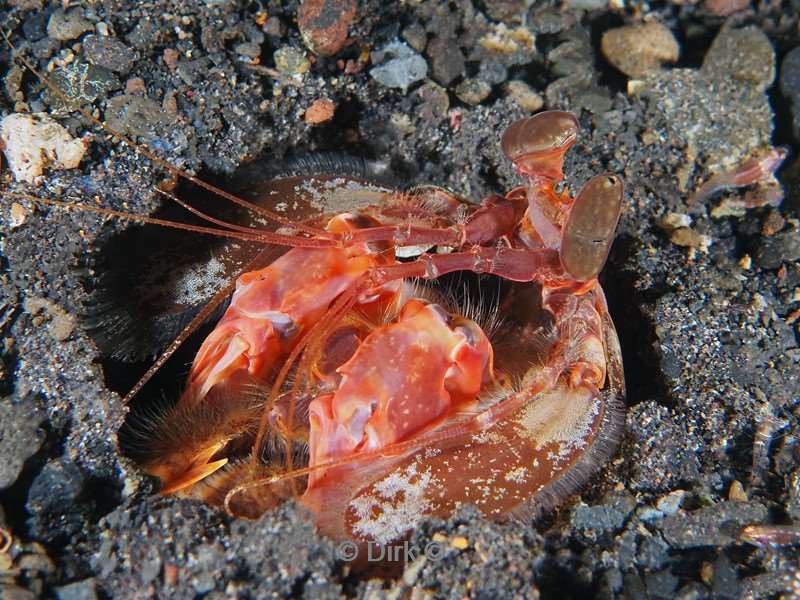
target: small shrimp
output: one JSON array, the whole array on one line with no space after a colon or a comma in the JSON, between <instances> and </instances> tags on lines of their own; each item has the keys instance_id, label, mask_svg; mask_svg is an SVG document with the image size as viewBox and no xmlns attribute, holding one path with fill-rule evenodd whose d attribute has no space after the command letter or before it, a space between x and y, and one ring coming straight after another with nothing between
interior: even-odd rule
<instances>
[{"instance_id":1,"label":"small shrimp","mask_svg":"<svg viewBox=\"0 0 800 600\"><path fill-rule=\"evenodd\" d=\"M753 524L743 528L740 534L740 539L755 546L764 547L780 547L800 544L800 526L796 525L779 525Z\"/></svg>"},{"instance_id":2,"label":"small shrimp","mask_svg":"<svg viewBox=\"0 0 800 600\"><path fill-rule=\"evenodd\" d=\"M753 158L749 159L740 165L729 171L715 175L701 186L687 201L687 205L692 205L708 198L723 190L739 188L758 183L769 184L775 173L788 155L788 147L780 146L771 149L765 153ZM773 205L779 204L782 199L782 194L777 197L771 193L769 203Z\"/></svg>"}]
</instances>

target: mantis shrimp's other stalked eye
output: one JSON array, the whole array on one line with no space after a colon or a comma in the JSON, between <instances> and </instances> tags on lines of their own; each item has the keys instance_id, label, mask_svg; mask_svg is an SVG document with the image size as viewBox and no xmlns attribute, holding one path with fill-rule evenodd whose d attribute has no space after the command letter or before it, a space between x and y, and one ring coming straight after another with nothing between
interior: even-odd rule
<instances>
[{"instance_id":1,"label":"mantis shrimp's other stalked eye","mask_svg":"<svg viewBox=\"0 0 800 600\"><path fill-rule=\"evenodd\" d=\"M501 148L506 157L513 161L521 173L548 177L558 180L563 178L562 166L566 151L576 142L578 130L577 119L571 113L558 111L547 111L515 122L506 129L501 140Z\"/></svg>"}]
</instances>

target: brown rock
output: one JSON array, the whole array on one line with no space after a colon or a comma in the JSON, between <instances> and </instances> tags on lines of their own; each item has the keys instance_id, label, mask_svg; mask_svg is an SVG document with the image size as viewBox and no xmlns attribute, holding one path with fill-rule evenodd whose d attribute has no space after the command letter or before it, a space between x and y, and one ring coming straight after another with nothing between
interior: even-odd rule
<instances>
[{"instance_id":1,"label":"brown rock","mask_svg":"<svg viewBox=\"0 0 800 600\"><path fill-rule=\"evenodd\" d=\"M704 4L705 9L715 15L720 16L727 16L748 8L750 4L750 0L707 0Z\"/></svg>"},{"instance_id":2,"label":"brown rock","mask_svg":"<svg viewBox=\"0 0 800 600\"><path fill-rule=\"evenodd\" d=\"M357 7L356 0L304 0L298 11L298 24L304 43L312 52L325 56L331 56L339 52L346 42L348 35L348 28L355 16Z\"/></svg>"},{"instance_id":3,"label":"brown rock","mask_svg":"<svg viewBox=\"0 0 800 600\"><path fill-rule=\"evenodd\" d=\"M544 104L544 98L539 94L525 82L521 80L511 80L506 85L506 89L509 96L523 109L530 112L535 112L541 109Z\"/></svg>"},{"instance_id":4,"label":"brown rock","mask_svg":"<svg viewBox=\"0 0 800 600\"><path fill-rule=\"evenodd\" d=\"M181 54L175 49L171 48L166 48L163 53L163 58L165 63L171 71L175 71L177 67L178 60Z\"/></svg>"},{"instance_id":5,"label":"brown rock","mask_svg":"<svg viewBox=\"0 0 800 600\"><path fill-rule=\"evenodd\" d=\"M671 31L665 26L655 22L644 23L646 24L626 26L606 31L603 35L601 44L602 52L611 64L630 77L639 78L651 71L659 69L663 62L675 62L678 58L680 48Z\"/></svg>"},{"instance_id":6,"label":"brown rock","mask_svg":"<svg viewBox=\"0 0 800 600\"><path fill-rule=\"evenodd\" d=\"M325 99L316 99L306 111L304 117L306 122L313 125L320 124L328 121L333 117L336 106L332 101Z\"/></svg>"},{"instance_id":7,"label":"brown rock","mask_svg":"<svg viewBox=\"0 0 800 600\"><path fill-rule=\"evenodd\" d=\"M125 93L131 95L138 94L143 96L146 92L146 88L143 79L136 77L130 79L126 81L125 86Z\"/></svg>"}]
</instances>

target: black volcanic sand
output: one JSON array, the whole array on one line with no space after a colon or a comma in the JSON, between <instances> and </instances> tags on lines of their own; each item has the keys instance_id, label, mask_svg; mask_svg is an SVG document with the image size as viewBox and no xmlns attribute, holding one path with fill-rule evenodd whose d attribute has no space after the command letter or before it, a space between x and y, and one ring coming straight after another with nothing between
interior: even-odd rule
<instances>
[{"instance_id":1,"label":"black volcanic sand","mask_svg":"<svg viewBox=\"0 0 800 600\"><path fill-rule=\"evenodd\" d=\"M800 397L797 311L800 305L797 163L779 173L788 197L779 209L758 208L714 218L712 209L739 196L729 192L687 209L687 196L709 176L709 164L740 161L768 143L799 145L792 132L800 75L788 73L784 97L767 68L750 80L735 79L732 51L767 67L800 44L796 3L737 14L728 24L753 27L759 34L724 47L712 66L703 60L725 21L698 6L663 5L649 16L670 28L683 49L677 66L645 76L645 91L630 96L627 79L600 54L601 32L634 20L623 12L608 12L603 3L581 2L582 11L536 1L527 13L524 1L361 3L350 33L355 42L333 59L318 58L303 77L275 76L273 52L282 47L305 50L294 16L298 3L261 2L270 19L258 26L259 3L189 2L95 3L53 16L61 2L38 8L42 0L13 0L0 16L13 41L41 69L55 56L75 67L87 54L99 66L69 90L179 165L217 180L256 157L271 164L309 152L335 150L384 163L402 184L436 183L475 199L519 183L499 149L499 133L524 113L504 84L521 79L544 96L545 107L578 111L583 133L565 166L572 189L604 169L622 174L626 185L625 209L603 281L622 344L629 390L626 434L617 456L574 498L538 522L495 524L468 509L445 522L427 522L410 542L418 550L434 540L444 552L439 560L419 555L395 578L362 577L352 571L297 507L289 505L250 523L200 504L153 496L153 483L118 451L117 433L127 415L118 395L135 375L105 361L76 322L90 281L85 266L125 224L100 221L95 215L51 209L29 210L23 224L12 228L10 200L3 201L0 325L0 526L13 531L14 544L0 559L0 597L19 599L51 595L64 599L306 596L311 597L775 598L800 596L799 544L760 548L740 540L745 524L800 524ZM48 172L36 188L12 182L6 170L4 188L32 190L35 195L76 198L146 215L160 206L154 187L166 174L129 148L98 131L79 169ZM357 61L361 44L378 51L395 38L412 41L428 65L428 78L404 90L387 88L364 71L346 75L336 59ZM31 75L11 66L9 50L1 48L5 93L0 93L1 113L62 110ZM480 44L484 35L518 27L522 14L536 42L497 56ZM677 245L657 223L669 212L691 213L694 248ZM312 127L301 116L317 98L331 99L337 106L333 121ZM76 136L91 130L84 118L62 111L59 121ZM120 112L111 99L138 88L136 77L144 81L132 110ZM489 84L484 100L463 93L454 92L465 79ZM119 41L103 51L85 38L108 33ZM460 112L460 128L447 116L448 108Z\"/></svg>"}]
</instances>

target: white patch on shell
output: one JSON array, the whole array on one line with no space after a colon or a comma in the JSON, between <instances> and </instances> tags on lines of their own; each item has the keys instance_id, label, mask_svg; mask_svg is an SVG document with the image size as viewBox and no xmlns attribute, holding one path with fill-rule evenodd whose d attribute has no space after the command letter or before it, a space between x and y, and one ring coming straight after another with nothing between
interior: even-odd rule
<instances>
[{"instance_id":1,"label":"white patch on shell","mask_svg":"<svg viewBox=\"0 0 800 600\"><path fill-rule=\"evenodd\" d=\"M336 178L325 180L310 178L301 181L293 190L295 194L306 199L312 206L323 211L329 211L338 206L349 209L375 204L379 204L383 196L388 192L387 188L345 178Z\"/></svg>"},{"instance_id":2,"label":"white patch on shell","mask_svg":"<svg viewBox=\"0 0 800 600\"><path fill-rule=\"evenodd\" d=\"M528 468L523 466L518 467L513 469L506 473L505 480L511 482L519 484L524 484L528 478L530 474Z\"/></svg>"},{"instance_id":3,"label":"white patch on shell","mask_svg":"<svg viewBox=\"0 0 800 600\"><path fill-rule=\"evenodd\" d=\"M435 483L429 468L419 473L415 462L406 467L396 469L386 477L372 485L373 494L362 494L350 501L349 506L355 512L356 520L352 526L353 532L360 537L373 540L381 544L389 543L399 538L417 525L432 508L432 504L428 497L428 488Z\"/></svg>"},{"instance_id":4,"label":"white patch on shell","mask_svg":"<svg viewBox=\"0 0 800 600\"><path fill-rule=\"evenodd\" d=\"M523 427L538 449L550 444L556 444L556 450L549 451L547 457L555 467L574 451L584 448L593 423L601 408L600 398L593 397L586 391L570 391L558 388L547 393L543 394L523 410L517 422Z\"/></svg>"},{"instance_id":5,"label":"white patch on shell","mask_svg":"<svg viewBox=\"0 0 800 600\"><path fill-rule=\"evenodd\" d=\"M225 268L222 262L215 257L211 257L201 268L192 268L179 275L172 283L172 292L175 304L194 304L210 296L209 291L216 291L227 284L225 273Z\"/></svg>"}]
</instances>

